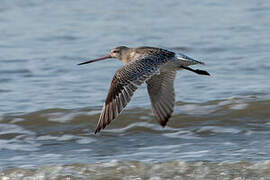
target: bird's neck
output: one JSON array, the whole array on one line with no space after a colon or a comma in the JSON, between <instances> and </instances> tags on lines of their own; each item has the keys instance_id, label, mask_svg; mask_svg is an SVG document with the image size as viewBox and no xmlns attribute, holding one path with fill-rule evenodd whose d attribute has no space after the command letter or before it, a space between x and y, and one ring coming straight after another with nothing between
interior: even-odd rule
<instances>
[{"instance_id":1,"label":"bird's neck","mask_svg":"<svg viewBox=\"0 0 270 180\"><path fill-rule=\"evenodd\" d=\"M137 53L135 50L135 48L129 48L127 51L122 54L121 55L120 60L125 64L129 63L137 59L141 54Z\"/></svg>"}]
</instances>

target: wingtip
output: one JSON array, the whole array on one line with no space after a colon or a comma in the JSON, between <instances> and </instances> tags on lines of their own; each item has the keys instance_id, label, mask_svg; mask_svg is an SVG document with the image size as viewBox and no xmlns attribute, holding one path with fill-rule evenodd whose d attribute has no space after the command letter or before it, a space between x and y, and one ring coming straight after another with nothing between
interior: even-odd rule
<instances>
[{"instance_id":1,"label":"wingtip","mask_svg":"<svg viewBox=\"0 0 270 180\"><path fill-rule=\"evenodd\" d=\"M205 65L205 63L200 61L197 61L200 63L198 64Z\"/></svg>"},{"instance_id":2,"label":"wingtip","mask_svg":"<svg viewBox=\"0 0 270 180\"><path fill-rule=\"evenodd\" d=\"M205 65L205 63L201 61L196 60L192 60L198 64Z\"/></svg>"},{"instance_id":3,"label":"wingtip","mask_svg":"<svg viewBox=\"0 0 270 180\"><path fill-rule=\"evenodd\" d=\"M165 128L167 123L163 124L161 124L162 128Z\"/></svg>"},{"instance_id":4,"label":"wingtip","mask_svg":"<svg viewBox=\"0 0 270 180\"><path fill-rule=\"evenodd\" d=\"M100 132L102 128L103 130L106 126L106 124L103 124L102 126L99 124L98 124L95 131L95 134Z\"/></svg>"},{"instance_id":5,"label":"wingtip","mask_svg":"<svg viewBox=\"0 0 270 180\"><path fill-rule=\"evenodd\" d=\"M206 71L204 71L205 74L204 75L212 76L209 74L211 73L209 73Z\"/></svg>"},{"instance_id":6,"label":"wingtip","mask_svg":"<svg viewBox=\"0 0 270 180\"><path fill-rule=\"evenodd\" d=\"M206 75L210 76L210 72L209 74L208 72L204 70L196 69L195 72L201 75Z\"/></svg>"},{"instance_id":7,"label":"wingtip","mask_svg":"<svg viewBox=\"0 0 270 180\"><path fill-rule=\"evenodd\" d=\"M168 115L165 119L164 117L164 120L160 121L160 125L164 128L165 128L171 116L172 115Z\"/></svg>"},{"instance_id":8,"label":"wingtip","mask_svg":"<svg viewBox=\"0 0 270 180\"><path fill-rule=\"evenodd\" d=\"M205 63L201 61L196 60L186 55L179 53L177 53L177 56L176 56L178 60L180 60L184 62L184 64L189 65L194 65L198 64L205 65Z\"/></svg>"},{"instance_id":9,"label":"wingtip","mask_svg":"<svg viewBox=\"0 0 270 180\"><path fill-rule=\"evenodd\" d=\"M95 134L99 133L101 129L98 127L97 127L94 133Z\"/></svg>"}]
</instances>

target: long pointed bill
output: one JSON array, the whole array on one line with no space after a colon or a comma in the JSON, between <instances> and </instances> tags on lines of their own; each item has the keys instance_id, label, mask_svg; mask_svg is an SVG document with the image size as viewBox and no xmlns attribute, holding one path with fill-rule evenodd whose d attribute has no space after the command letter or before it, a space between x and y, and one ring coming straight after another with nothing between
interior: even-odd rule
<instances>
[{"instance_id":1,"label":"long pointed bill","mask_svg":"<svg viewBox=\"0 0 270 180\"><path fill-rule=\"evenodd\" d=\"M111 55L108 55L95 59L84 62L78 64L78 65L82 65L94 62L104 60L110 58L112 58Z\"/></svg>"}]
</instances>

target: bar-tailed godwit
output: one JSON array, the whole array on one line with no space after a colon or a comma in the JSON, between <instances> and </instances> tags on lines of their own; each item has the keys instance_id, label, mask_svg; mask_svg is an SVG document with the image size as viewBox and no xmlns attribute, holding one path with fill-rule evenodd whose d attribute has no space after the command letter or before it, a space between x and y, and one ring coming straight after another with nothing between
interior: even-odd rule
<instances>
[{"instance_id":1,"label":"bar-tailed godwit","mask_svg":"<svg viewBox=\"0 0 270 180\"><path fill-rule=\"evenodd\" d=\"M173 112L175 102L174 81L177 70L183 69L191 71L201 75L211 75L206 71L197 69L195 70L187 66L198 64L204 64L204 63L193 59L183 54L175 53L171 51L159 48L151 47L147 47L129 48L125 46L120 46L111 50L109 54L100 58L84 62L79 64L80 65L86 64L110 58L116 58L123 62L125 65L115 72L110 88L97 125L95 132L96 133L103 129L113 120L117 118L117 117L126 106L130 100L135 91L142 83L146 82L148 91L150 98L154 115L163 128L167 123Z\"/></svg>"}]
</instances>

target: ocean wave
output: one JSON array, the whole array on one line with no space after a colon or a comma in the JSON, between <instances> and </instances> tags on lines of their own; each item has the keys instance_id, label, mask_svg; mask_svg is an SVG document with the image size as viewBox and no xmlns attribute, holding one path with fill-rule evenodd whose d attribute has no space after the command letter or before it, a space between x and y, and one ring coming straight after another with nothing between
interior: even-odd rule
<instances>
[{"instance_id":1,"label":"ocean wave","mask_svg":"<svg viewBox=\"0 0 270 180\"><path fill-rule=\"evenodd\" d=\"M104 132L113 133L121 133L139 131L159 132L162 131L170 131L174 129L178 129L184 127L203 124L202 128L196 132L203 132L207 130L215 133L229 131L232 133L240 131L229 127L222 130L217 128L220 127L225 128L228 126L243 127L252 123L253 124L263 125L269 123L270 111L270 100L260 100L253 98L242 99L240 98L231 98L231 99L211 101L206 103L189 103L177 102L176 104L175 111L166 128L160 128L157 122L155 121L150 108L145 109L141 108L128 109L125 111L104 130ZM0 116L0 122L4 124L15 125L28 129L31 126L46 128L52 126L60 126L64 127L70 124L80 126L88 127L94 131L99 115L101 107L97 107L95 108L67 109L48 109L30 113L23 114L8 114ZM18 132L24 132L21 130L14 130Z\"/></svg>"},{"instance_id":2,"label":"ocean wave","mask_svg":"<svg viewBox=\"0 0 270 180\"><path fill-rule=\"evenodd\" d=\"M45 165L65 164L78 162L88 164L88 163L105 162L115 159L122 161L138 160L142 163L163 163L172 160L178 160L186 162L201 161L207 161L215 163L227 160L242 161L247 160L247 162L269 160L269 147L270 114L269 110L270 106L270 100L261 100L254 98L229 98L231 99L211 101L206 103L193 103L177 102L175 112L165 128L161 127L154 119L150 108L138 108L128 109L121 114L118 119L114 121L107 127L98 134L94 134L94 130L99 117L100 107L71 109L49 109L28 113L6 114L0 117L0 168L14 167L19 168L38 168ZM40 169L33 172L35 175ZM66 166L59 166L64 169Z\"/></svg>"},{"instance_id":3,"label":"ocean wave","mask_svg":"<svg viewBox=\"0 0 270 180\"><path fill-rule=\"evenodd\" d=\"M34 168L26 169L28 168L11 168L0 171L0 178L3 179L73 179L113 179L137 179L149 179L153 180L168 179L192 179L197 180L206 179L232 179L236 180L241 179L268 179L270 175L270 161L248 162L243 161L239 162L234 162L224 161L219 163L215 163L199 161L194 162L176 161L170 161L159 163L146 163L138 161L123 161L111 160L113 161L103 163L89 164L52 165L42 166L36 169Z\"/></svg>"}]
</instances>

